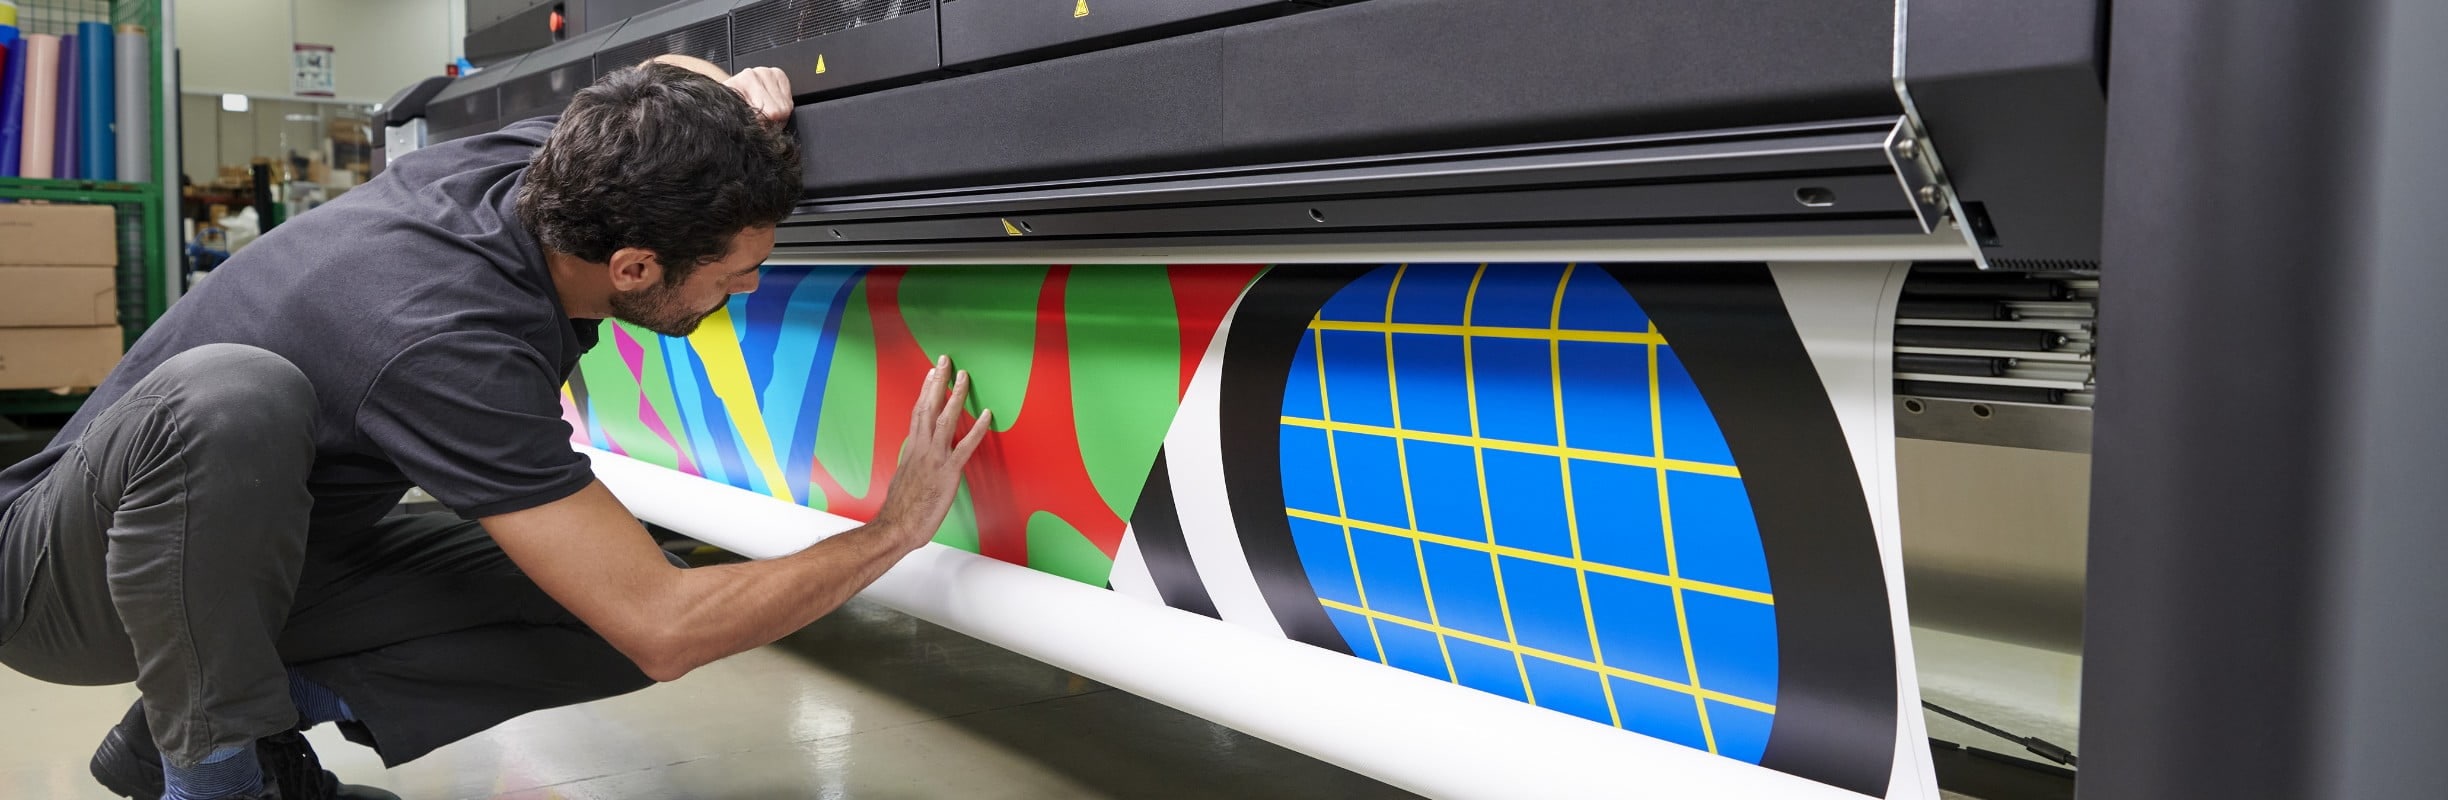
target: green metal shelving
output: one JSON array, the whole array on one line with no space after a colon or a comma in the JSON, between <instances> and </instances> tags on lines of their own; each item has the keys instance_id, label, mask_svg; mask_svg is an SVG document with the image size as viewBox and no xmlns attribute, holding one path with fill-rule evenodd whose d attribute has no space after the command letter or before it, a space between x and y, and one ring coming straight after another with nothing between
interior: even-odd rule
<instances>
[{"instance_id":1,"label":"green metal shelving","mask_svg":"<svg viewBox=\"0 0 2448 800\"><path fill-rule=\"evenodd\" d=\"M165 35L163 0L13 0L18 7L18 26L24 33L73 34L79 21L108 21L114 26L143 25L155 47L150 78L151 142L154 180L144 182L0 178L0 200L31 200L64 203L108 204L116 207L120 323L130 345L167 310L171 294L169 265L172 258L167 227L174 210L165 185L175 185L177 174L174 149L164 146L176 127L168 117L168 97L176 88L165 84L165 62L158 49ZM83 395L63 395L42 391L0 391L0 415L50 414L72 412L82 403Z\"/></svg>"}]
</instances>

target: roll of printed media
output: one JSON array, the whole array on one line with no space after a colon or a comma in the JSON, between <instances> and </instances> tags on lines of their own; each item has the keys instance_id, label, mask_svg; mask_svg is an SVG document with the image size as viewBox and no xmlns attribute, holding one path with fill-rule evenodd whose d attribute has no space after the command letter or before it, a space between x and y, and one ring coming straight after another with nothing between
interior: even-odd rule
<instances>
[{"instance_id":1,"label":"roll of printed media","mask_svg":"<svg viewBox=\"0 0 2448 800\"><path fill-rule=\"evenodd\" d=\"M59 93L60 37L44 34L24 36L23 45L26 55L26 77L23 90L24 105L19 168L20 176L28 178L54 178Z\"/></svg>"},{"instance_id":2,"label":"roll of printed media","mask_svg":"<svg viewBox=\"0 0 2448 800\"><path fill-rule=\"evenodd\" d=\"M20 39L7 47L5 74L0 74L0 176L14 177L19 175L24 122L24 97L26 86L27 51L24 41Z\"/></svg>"},{"instance_id":3,"label":"roll of printed media","mask_svg":"<svg viewBox=\"0 0 2448 800\"><path fill-rule=\"evenodd\" d=\"M116 155L117 180L139 182L151 180L152 146L150 103L150 39L144 26L131 24L119 26L115 42L117 146Z\"/></svg>"},{"instance_id":4,"label":"roll of printed media","mask_svg":"<svg viewBox=\"0 0 2448 800\"><path fill-rule=\"evenodd\" d=\"M113 125L115 121L115 53L113 32L109 23L88 21L78 25L78 54L79 178L98 180L117 180L117 154Z\"/></svg>"},{"instance_id":5,"label":"roll of printed media","mask_svg":"<svg viewBox=\"0 0 2448 800\"><path fill-rule=\"evenodd\" d=\"M81 176L80 143L81 128L79 106L79 63L77 36L64 34L61 42L58 66L59 80L57 120L54 148L53 177L61 179L73 179Z\"/></svg>"}]
</instances>

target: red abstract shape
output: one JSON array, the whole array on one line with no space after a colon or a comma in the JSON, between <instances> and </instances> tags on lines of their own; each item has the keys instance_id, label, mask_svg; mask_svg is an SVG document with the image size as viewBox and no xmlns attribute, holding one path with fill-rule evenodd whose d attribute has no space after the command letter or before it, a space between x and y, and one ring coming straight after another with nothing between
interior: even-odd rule
<instances>
[{"instance_id":1,"label":"red abstract shape","mask_svg":"<svg viewBox=\"0 0 2448 800\"><path fill-rule=\"evenodd\" d=\"M1071 268L1051 267L1039 295L1030 376L1019 424L1006 431L990 433L964 472L976 517L981 554L1016 564L1027 564L1027 522L1037 512L1051 513L1072 525L1109 557L1115 555L1128 525L1104 503L1080 458L1073 406L1070 352L1064 302ZM812 465L812 481L825 493L828 512L869 521L880 510L922 380L933 362L909 330L898 302L898 287L908 268L877 268L866 277L865 288L876 345L877 391L872 481L868 497L852 496L818 463ZM1167 267L1174 295L1182 348L1180 387L1185 392L1199 360L1236 298L1265 267L1261 265ZM975 420L963 413L963 427ZM1218 269L1230 279L1216 280Z\"/></svg>"}]
</instances>

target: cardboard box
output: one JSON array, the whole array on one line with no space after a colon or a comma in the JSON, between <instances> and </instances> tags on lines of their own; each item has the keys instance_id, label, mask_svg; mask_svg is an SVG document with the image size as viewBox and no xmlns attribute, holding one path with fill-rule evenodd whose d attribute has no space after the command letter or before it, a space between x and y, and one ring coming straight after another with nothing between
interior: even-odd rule
<instances>
[{"instance_id":1,"label":"cardboard box","mask_svg":"<svg viewBox=\"0 0 2448 800\"><path fill-rule=\"evenodd\" d=\"M114 325L118 323L115 271L78 267L39 266L35 267L0 266L0 328L23 327L77 327Z\"/></svg>"},{"instance_id":2,"label":"cardboard box","mask_svg":"<svg viewBox=\"0 0 2448 800\"><path fill-rule=\"evenodd\" d=\"M0 205L0 266L113 267L117 264L114 207L103 205L10 203Z\"/></svg>"},{"instance_id":3,"label":"cardboard box","mask_svg":"<svg viewBox=\"0 0 2448 800\"><path fill-rule=\"evenodd\" d=\"M121 355L123 334L118 326L97 327L23 328L0 328L0 389L34 389L83 388L97 386L116 365Z\"/></svg>"}]
</instances>

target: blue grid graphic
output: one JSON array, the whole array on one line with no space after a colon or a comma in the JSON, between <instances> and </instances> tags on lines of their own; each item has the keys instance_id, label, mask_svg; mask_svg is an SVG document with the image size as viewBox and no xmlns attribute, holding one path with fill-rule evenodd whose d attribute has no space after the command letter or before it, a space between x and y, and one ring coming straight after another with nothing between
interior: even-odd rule
<instances>
[{"instance_id":1,"label":"blue grid graphic","mask_svg":"<svg viewBox=\"0 0 2448 800\"><path fill-rule=\"evenodd\" d=\"M1281 472L1293 540L1321 604L1355 653L1389 665L1756 764L1774 718L1778 667L1774 605L1762 547L1741 477L1712 415L1673 351L1629 294L1602 270L1557 265L1401 265L1375 270L1331 297L1305 332L1282 403Z\"/></svg>"}]
</instances>

